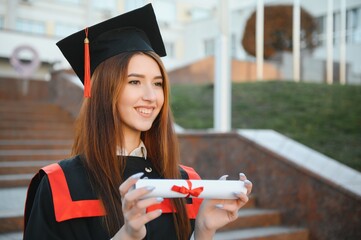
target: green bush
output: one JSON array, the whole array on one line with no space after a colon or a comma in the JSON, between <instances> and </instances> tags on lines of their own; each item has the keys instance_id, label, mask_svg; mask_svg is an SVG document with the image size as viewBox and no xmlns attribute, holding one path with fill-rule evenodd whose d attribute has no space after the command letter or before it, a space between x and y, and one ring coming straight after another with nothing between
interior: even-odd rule
<instances>
[{"instance_id":1,"label":"green bush","mask_svg":"<svg viewBox=\"0 0 361 240\"><path fill-rule=\"evenodd\" d=\"M361 86L350 85L344 86L336 84L332 85L322 84L286 82L276 81L269 81L265 82L245 83L232 83L232 129L273 129L289 137L355 169L361 172ZM176 122L182 127L192 129L204 129L213 127L213 85L180 84L172 85L171 98L172 107Z\"/></svg>"}]
</instances>

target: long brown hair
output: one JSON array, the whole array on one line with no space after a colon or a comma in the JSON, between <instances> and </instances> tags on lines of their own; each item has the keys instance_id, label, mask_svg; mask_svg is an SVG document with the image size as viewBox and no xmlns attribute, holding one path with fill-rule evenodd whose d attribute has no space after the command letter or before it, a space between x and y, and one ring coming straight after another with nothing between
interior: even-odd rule
<instances>
[{"instance_id":1,"label":"long brown hair","mask_svg":"<svg viewBox=\"0 0 361 240\"><path fill-rule=\"evenodd\" d=\"M170 107L169 97L170 93L169 79L162 62L157 54L153 52L128 52L119 54L104 61L97 67L92 76L91 98L84 99L82 107L76 123L75 141L71 152L75 155L81 155L89 174L91 183L102 202L107 213L104 223L106 228L112 237L124 223L121 204L121 199L118 188L123 181L122 174L125 168L125 159L116 155L117 147L123 148L124 144L121 129L122 122L117 109L120 94L126 82L128 65L131 58L136 54L146 54L157 62L163 77L164 104L152 126L148 131L142 132L141 137L147 149L147 154L157 171L165 178L180 178L179 166L179 152L177 138L173 126L173 119ZM173 199L172 202L176 212L173 217L178 239L183 240L188 239L191 231L184 199Z\"/></svg>"}]
</instances>

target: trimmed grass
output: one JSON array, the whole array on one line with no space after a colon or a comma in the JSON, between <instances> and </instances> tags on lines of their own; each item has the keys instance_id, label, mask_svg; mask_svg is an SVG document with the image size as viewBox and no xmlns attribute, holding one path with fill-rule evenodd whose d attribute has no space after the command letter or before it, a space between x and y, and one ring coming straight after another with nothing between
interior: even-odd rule
<instances>
[{"instance_id":1,"label":"trimmed grass","mask_svg":"<svg viewBox=\"0 0 361 240\"><path fill-rule=\"evenodd\" d=\"M273 129L334 159L361 172L361 86L348 86L306 83L271 81L266 82L244 83L232 83L232 129ZM172 85L171 98L171 104L176 122L184 128L197 129L213 128L213 85L205 85L183 84L181 85Z\"/></svg>"}]
</instances>

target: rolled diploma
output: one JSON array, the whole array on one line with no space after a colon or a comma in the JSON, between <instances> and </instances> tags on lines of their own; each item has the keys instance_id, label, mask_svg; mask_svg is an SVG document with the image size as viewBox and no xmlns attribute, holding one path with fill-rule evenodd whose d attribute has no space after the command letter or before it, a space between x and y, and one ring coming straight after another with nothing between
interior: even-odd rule
<instances>
[{"instance_id":1,"label":"rolled diploma","mask_svg":"<svg viewBox=\"0 0 361 240\"><path fill-rule=\"evenodd\" d=\"M203 187L203 190L197 198L212 199L236 199L234 193L238 192L242 192L246 194L247 190L244 186L244 181L220 180L189 180L192 184L192 189L195 189L199 187ZM135 185L135 189L145 187L156 187L153 191L146 195L145 198L155 197L172 198L180 198L185 197L189 194L183 194L172 190L173 186L185 187L185 188L189 189L189 184L188 186L187 180L177 179L139 179ZM194 197L196 197L191 195L187 197Z\"/></svg>"}]
</instances>

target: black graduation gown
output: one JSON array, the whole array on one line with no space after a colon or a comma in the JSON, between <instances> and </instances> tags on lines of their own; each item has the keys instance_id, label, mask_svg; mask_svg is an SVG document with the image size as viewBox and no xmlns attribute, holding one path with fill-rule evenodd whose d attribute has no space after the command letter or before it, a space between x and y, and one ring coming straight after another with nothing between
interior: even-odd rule
<instances>
[{"instance_id":1,"label":"black graduation gown","mask_svg":"<svg viewBox=\"0 0 361 240\"><path fill-rule=\"evenodd\" d=\"M47 175L46 170L40 170L38 174L33 178L29 186L25 207L25 211L24 240L78 240L109 240L111 237L103 227L102 222L104 214L101 209L96 209L94 202L99 202L89 182L86 171L79 156L53 164L63 171L56 171L64 174L66 189L60 190L61 194L52 193L52 186L55 185L51 175ZM173 222L172 213L163 212L162 216L146 224L147 234L145 239L150 240L168 240L177 239ZM154 170L151 161L138 157L127 157L127 162L124 179L138 172L145 172L144 176L153 179L158 179L162 177ZM197 199L187 198L187 206L193 210L189 213L192 228L194 228L194 219L198 210L201 200ZM193 169L183 166L180 168L182 179L200 178ZM144 171L146 167L148 169L152 168L151 172ZM68 208L71 204L81 204ZM61 187L53 187L53 190L57 189L61 189ZM65 199L68 194L70 199ZM63 217L59 213L61 210ZM53 195L58 196L53 198Z\"/></svg>"}]
</instances>

